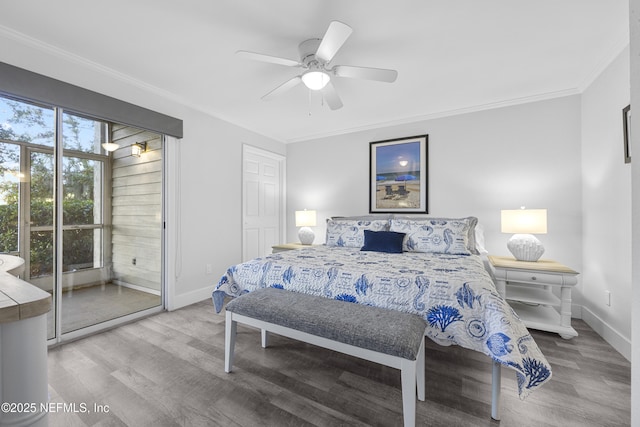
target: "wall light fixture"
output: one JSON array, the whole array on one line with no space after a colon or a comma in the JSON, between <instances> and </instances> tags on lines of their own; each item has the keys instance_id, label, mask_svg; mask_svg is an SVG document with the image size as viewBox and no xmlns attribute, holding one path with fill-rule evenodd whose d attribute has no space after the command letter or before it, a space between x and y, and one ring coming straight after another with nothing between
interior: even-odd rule
<instances>
[{"instance_id":1,"label":"wall light fixture","mask_svg":"<svg viewBox=\"0 0 640 427\"><path fill-rule=\"evenodd\" d=\"M146 152L147 148L147 143L145 142L139 142L131 145L131 155L135 157L140 157L143 152Z\"/></svg>"},{"instance_id":2,"label":"wall light fixture","mask_svg":"<svg viewBox=\"0 0 640 427\"><path fill-rule=\"evenodd\" d=\"M102 145L103 149L107 152L111 152L115 151L119 148L119 144L112 142L104 142L106 143L102 143Z\"/></svg>"}]
</instances>

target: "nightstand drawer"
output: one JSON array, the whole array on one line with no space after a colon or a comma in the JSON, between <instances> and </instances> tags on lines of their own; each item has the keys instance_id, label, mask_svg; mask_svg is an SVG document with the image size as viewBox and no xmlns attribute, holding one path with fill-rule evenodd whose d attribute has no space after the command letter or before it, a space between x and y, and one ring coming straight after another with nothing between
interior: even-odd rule
<instances>
[{"instance_id":1,"label":"nightstand drawer","mask_svg":"<svg viewBox=\"0 0 640 427\"><path fill-rule=\"evenodd\" d=\"M569 285L563 274L553 274L534 271L527 271L507 270L505 273L505 280L515 282L536 284L545 285L554 285L558 286Z\"/></svg>"}]
</instances>

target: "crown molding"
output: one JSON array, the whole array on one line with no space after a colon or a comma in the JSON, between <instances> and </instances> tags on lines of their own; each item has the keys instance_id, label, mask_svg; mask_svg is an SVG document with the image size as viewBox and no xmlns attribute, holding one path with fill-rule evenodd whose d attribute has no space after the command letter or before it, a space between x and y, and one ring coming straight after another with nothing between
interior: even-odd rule
<instances>
[{"instance_id":1,"label":"crown molding","mask_svg":"<svg viewBox=\"0 0 640 427\"><path fill-rule=\"evenodd\" d=\"M610 53L602 57L595 65L595 66L584 75L578 87L581 93L585 91L611 64L624 50L629 48L630 45L629 34L623 32L614 43L612 43L611 48L606 51Z\"/></svg>"},{"instance_id":2,"label":"crown molding","mask_svg":"<svg viewBox=\"0 0 640 427\"><path fill-rule=\"evenodd\" d=\"M563 90L498 101L490 103L476 105L438 112L386 121L373 124L350 128L346 128L338 131L319 134L308 135L296 138L286 140L285 143L295 143L336 136L347 134L403 125L465 114L530 103L574 95L583 93L577 88L573 88Z\"/></svg>"},{"instance_id":3,"label":"crown molding","mask_svg":"<svg viewBox=\"0 0 640 427\"><path fill-rule=\"evenodd\" d=\"M4 26L0 25L0 35L13 40L28 47L78 65L84 68L92 70L124 83L135 86L155 94L164 98L168 98L184 104L184 100L172 93L137 79L101 64L42 41ZM54 76L48 76L54 78Z\"/></svg>"}]
</instances>

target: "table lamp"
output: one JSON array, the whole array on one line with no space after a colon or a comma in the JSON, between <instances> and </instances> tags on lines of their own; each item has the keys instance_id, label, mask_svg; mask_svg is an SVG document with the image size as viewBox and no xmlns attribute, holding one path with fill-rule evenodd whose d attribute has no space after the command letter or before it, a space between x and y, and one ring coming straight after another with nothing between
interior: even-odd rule
<instances>
[{"instance_id":1,"label":"table lamp","mask_svg":"<svg viewBox=\"0 0 640 427\"><path fill-rule=\"evenodd\" d=\"M520 209L501 211L501 233L514 233L507 243L507 247L517 260L524 261L537 261L544 252L544 248L542 244L533 234L547 234L547 209L525 209L524 207Z\"/></svg>"},{"instance_id":2,"label":"table lamp","mask_svg":"<svg viewBox=\"0 0 640 427\"><path fill-rule=\"evenodd\" d=\"M296 227L301 227L298 233L298 236L301 243L305 245L311 245L315 237L315 235L313 231L310 227L316 226L316 210L304 210L302 211L295 211L295 219Z\"/></svg>"}]
</instances>

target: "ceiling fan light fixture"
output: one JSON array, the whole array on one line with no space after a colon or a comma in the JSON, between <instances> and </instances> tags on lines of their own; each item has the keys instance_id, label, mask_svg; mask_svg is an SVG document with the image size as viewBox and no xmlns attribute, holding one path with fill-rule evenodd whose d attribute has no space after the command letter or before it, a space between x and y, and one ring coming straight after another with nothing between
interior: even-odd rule
<instances>
[{"instance_id":1,"label":"ceiling fan light fixture","mask_svg":"<svg viewBox=\"0 0 640 427\"><path fill-rule=\"evenodd\" d=\"M311 70L303 74L301 78L306 87L310 89L315 91L323 89L330 81L330 75L323 71Z\"/></svg>"}]
</instances>

